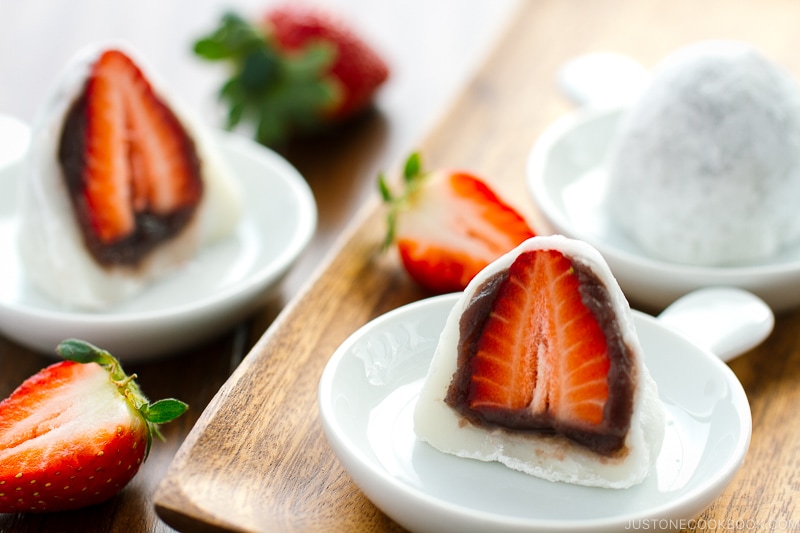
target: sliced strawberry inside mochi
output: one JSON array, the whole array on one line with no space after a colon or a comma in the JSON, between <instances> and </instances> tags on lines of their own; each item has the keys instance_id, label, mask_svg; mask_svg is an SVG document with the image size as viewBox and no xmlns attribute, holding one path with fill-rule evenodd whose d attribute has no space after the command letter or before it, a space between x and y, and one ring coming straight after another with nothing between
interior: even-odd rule
<instances>
[{"instance_id":1,"label":"sliced strawberry inside mochi","mask_svg":"<svg viewBox=\"0 0 800 533\"><path fill-rule=\"evenodd\" d=\"M666 415L655 383L648 371L630 307L602 255L588 243L555 235L532 237L490 264L472 280L448 314L414 410L415 435L438 450L459 457L497 463L546 480L617 489L630 487L645 480L659 454L665 435Z\"/></svg>"},{"instance_id":2,"label":"sliced strawberry inside mochi","mask_svg":"<svg viewBox=\"0 0 800 533\"><path fill-rule=\"evenodd\" d=\"M98 263L106 265L136 265L155 247L178 234L188 223L200 202L203 190L199 158L193 141L175 114L151 86L138 66L122 51L111 49L103 52L92 66L84 89L67 113L59 145L58 158L87 247Z\"/></svg>"},{"instance_id":3,"label":"sliced strawberry inside mochi","mask_svg":"<svg viewBox=\"0 0 800 533\"><path fill-rule=\"evenodd\" d=\"M606 287L589 268L554 249L539 249L522 252L507 269L496 274L483 284L461 318L457 369L444 401L473 424L522 431L559 434L602 455L612 455L623 450L631 419L635 372L632 359L622 338Z\"/></svg>"}]
</instances>

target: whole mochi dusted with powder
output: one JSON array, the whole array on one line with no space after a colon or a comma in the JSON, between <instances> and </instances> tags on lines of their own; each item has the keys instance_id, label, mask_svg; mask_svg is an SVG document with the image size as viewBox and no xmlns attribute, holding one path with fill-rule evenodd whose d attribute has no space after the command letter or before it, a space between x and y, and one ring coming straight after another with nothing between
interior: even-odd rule
<instances>
[{"instance_id":1,"label":"whole mochi dusted with powder","mask_svg":"<svg viewBox=\"0 0 800 533\"><path fill-rule=\"evenodd\" d=\"M482 270L470 283L448 316L415 408L414 426L417 437L443 452L465 458L499 462L512 469L555 482L619 489L633 486L645 480L660 452L665 432L665 413L655 384L646 367L629 305L599 252L586 243L559 236L533 237Z\"/></svg>"},{"instance_id":2,"label":"whole mochi dusted with powder","mask_svg":"<svg viewBox=\"0 0 800 533\"><path fill-rule=\"evenodd\" d=\"M706 41L678 49L655 68L651 82L623 119L609 159L606 205L612 219L649 255L666 261L703 266L734 266L766 260L800 239L800 217L796 214L800 199L800 93L795 79L748 44L729 41Z\"/></svg>"}]
</instances>

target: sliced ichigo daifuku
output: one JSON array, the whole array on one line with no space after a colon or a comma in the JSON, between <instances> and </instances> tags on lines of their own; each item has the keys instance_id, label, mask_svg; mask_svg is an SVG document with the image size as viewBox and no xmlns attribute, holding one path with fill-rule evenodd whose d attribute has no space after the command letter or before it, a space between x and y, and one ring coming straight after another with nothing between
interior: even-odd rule
<instances>
[{"instance_id":1,"label":"sliced ichigo daifuku","mask_svg":"<svg viewBox=\"0 0 800 533\"><path fill-rule=\"evenodd\" d=\"M21 182L22 195L21 218L18 242L26 273L38 288L65 306L100 309L138 293L144 286L187 262L201 246L231 234L237 222L240 202L235 184L207 135L169 100L129 49L117 46L88 48L68 65L55 91L41 111L34 126L27 167Z\"/></svg>"},{"instance_id":2,"label":"sliced ichigo daifuku","mask_svg":"<svg viewBox=\"0 0 800 533\"><path fill-rule=\"evenodd\" d=\"M414 413L416 435L445 453L487 461L498 461L511 468L553 481L612 488L626 488L642 481L659 453L664 433L664 413L655 384L644 364L629 305L599 252L586 243L557 236L531 238L487 267L470 283L447 319Z\"/></svg>"}]
</instances>

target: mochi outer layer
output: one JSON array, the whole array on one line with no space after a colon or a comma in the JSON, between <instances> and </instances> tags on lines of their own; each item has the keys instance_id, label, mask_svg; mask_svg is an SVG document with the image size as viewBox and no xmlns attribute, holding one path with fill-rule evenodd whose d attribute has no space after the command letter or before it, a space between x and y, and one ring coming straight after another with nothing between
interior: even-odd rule
<instances>
[{"instance_id":1,"label":"mochi outer layer","mask_svg":"<svg viewBox=\"0 0 800 533\"><path fill-rule=\"evenodd\" d=\"M800 217L796 216L800 198L800 92L794 78L744 42L706 41L677 50L655 68L651 83L624 117L609 159L606 206L612 220L648 254L664 261L704 266L742 265L770 258L800 238Z\"/></svg>"},{"instance_id":2,"label":"mochi outer layer","mask_svg":"<svg viewBox=\"0 0 800 533\"><path fill-rule=\"evenodd\" d=\"M665 430L665 416L656 385L644 364L642 352L628 303L602 257L594 248L585 243L559 236L539 237L529 239L485 268L470 283L450 313L438 343L414 413L414 428L418 437L444 453L484 461L497 461L509 467L546 480L588 486L620 489L630 487L643 481L660 452ZM622 337L633 353L635 374L638 378L633 390L633 410L630 428L625 443L626 453L620 457L602 456L562 436L480 427L468 422L443 401L457 367L460 318L483 283L493 275L508 268L522 251L556 249L574 261L579 261L590 268L607 287L613 308L618 316Z\"/></svg>"},{"instance_id":3,"label":"mochi outer layer","mask_svg":"<svg viewBox=\"0 0 800 533\"><path fill-rule=\"evenodd\" d=\"M86 47L70 61L36 117L32 130L30 148L18 182L19 220L17 243L25 274L36 288L62 307L90 310L101 310L135 296L155 281L186 265L198 252L200 248L229 236L235 229L240 215L241 201L238 185L209 135L186 111L180 108L133 50L123 44ZM58 147L65 117L71 105L83 90L92 65L105 49L120 49L137 64L161 99L171 108L193 140L200 160L204 193L194 217L178 236L161 244L137 267L104 267L98 264L86 249L57 157Z\"/></svg>"}]
</instances>

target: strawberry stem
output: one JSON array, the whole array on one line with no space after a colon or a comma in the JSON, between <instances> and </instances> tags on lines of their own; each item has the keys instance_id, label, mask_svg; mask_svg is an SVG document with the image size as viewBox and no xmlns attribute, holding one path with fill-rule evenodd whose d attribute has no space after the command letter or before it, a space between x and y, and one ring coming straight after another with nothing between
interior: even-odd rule
<instances>
[{"instance_id":1,"label":"strawberry stem","mask_svg":"<svg viewBox=\"0 0 800 533\"><path fill-rule=\"evenodd\" d=\"M389 186L384 174L380 173L378 177L378 187L383 202L388 206L387 221L387 232L382 244L382 250L387 250L393 243L395 239L398 212L406 207L410 199L421 186L427 174L422 171L421 157L418 152L412 152L405 162L402 175L404 187L400 194L394 194Z\"/></svg>"},{"instance_id":2,"label":"strawberry stem","mask_svg":"<svg viewBox=\"0 0 800 533\"><path fill-rule=\"evenodd\" d=\"M122 388L128 386L129 383L134 380L138 377L135 373L131 375L126 377L126 378L119 382L115 382L118 387Z\"/></svg>"},{"instance_id":3,"label":"strawberry stem","mask_svg":"<svg viewBox=\"0 0 800 533\"><path fill-rule=\"evenodd\" d=\"M172 421L187 411L189 405L174 398L159 400L151 404L136 381L137 376L135 373L128 376L117 359L107 351L80 339L68 339L63 341L57 346L56 351L60 356L67 360L83 364L96 363L105 368L111 380L118 388L123 397L138 411L149 427L147 450L149 452L152 434L156 435L161 440L165 440L157 425Z\"/></svg>"}]
</instances>

